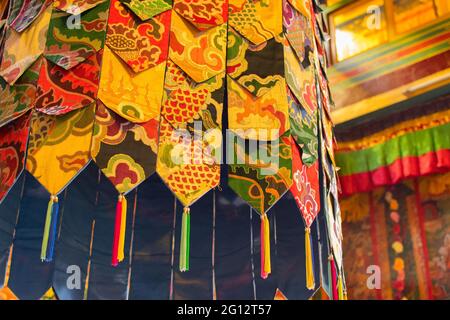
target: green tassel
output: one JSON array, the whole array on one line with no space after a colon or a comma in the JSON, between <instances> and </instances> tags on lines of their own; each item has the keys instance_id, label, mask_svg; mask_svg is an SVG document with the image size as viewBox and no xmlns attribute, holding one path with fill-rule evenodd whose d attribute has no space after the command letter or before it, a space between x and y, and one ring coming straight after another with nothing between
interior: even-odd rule
<instances>
[{"instance_id":1,"label":"green tassel","mask_svg":"<svg viewBox=\"0 0 450 320\"><path fill-rule=\"evenodd\" d=\"M189 265L190 243L190 210L187 206L183 211L182 220L181 234L180 249L180 260L179 267L181 272L188 271L189 269Z\"/></svg>"},{"instance_id":2,"label":"green tassel","mask_svg":"<svg viewBox=\"0 0 450 320\"><path fill-rule=\"evenodd\" d=\"M41 261L45 261L46 260L47 252L48 241L49 237L51 222L52 210L55 197L52 195L48 203L45 222L43 237L41 248Z\"/></svg>"}]
</instances>

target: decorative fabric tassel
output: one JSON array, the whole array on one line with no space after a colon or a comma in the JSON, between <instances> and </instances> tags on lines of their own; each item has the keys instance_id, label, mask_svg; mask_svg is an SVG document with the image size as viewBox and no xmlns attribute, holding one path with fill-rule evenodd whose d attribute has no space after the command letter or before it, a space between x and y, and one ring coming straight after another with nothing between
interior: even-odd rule
<instances>
[{"instance_id":1,"label":"decorative fabric tassel","mask_svg":"<svg viewBox=\"0 0 450 320\"><path fill-rule=\"evenodd\" d=\"M332 289L333 299L334 300L338 300L339 296L338 294L337 283L337 275L336 268L333 256L331 255L329 258L331 270Z\"/></svg>"},{"instance_id":2,"label":"decorative fabric tassel","mask_svg":"<svg viewBox=\"0 0 450 320\"><path fill-rule=\"evenodd\" d=\"M344 292L343 287L342 278L339 274L337 282L338 284L338 296L339 300L345 300L344 297Z\"/></svg>"},{"instance_id":3,"label":"decorative fabric tassel","mask_svg":"<svg viewBox=\"0 0 450 320\"><path fill-rule=\"evenodd\" d=\"M315 286L315 282L314 273L313 263L312 246L311 231L309 227L305 228L305 251L306 273L306 286L308 290L314 290Z\"/></svg>"},{"instance_id":4,"label":"decorative fabric tassel","mask_svg":"<svg viewBox=\"0 0 450 320\"><path fill-rule=\"evenodd\" d=\"M58 200L58 196L51 195L50 199L48 203L44 228L43 238L41 248L41 261L45 261L48 262L52 260L55 241L59 207Z\"/></svg>"},{"instance_id":5,"label":"decorative fabric tassel","mask_svg":"<svg viewBox=\"0 0 450 320\"><path fill-rule=\"evenodd\" d=\"M112 263L111 261L112 266L117 266L119 262L121 262L124 258L124 248L126 225L127 203L125 196L121 194L118 199L116 207L115 226L114 233L112 255Z\"/></svg>"},{"instance_id":6,"label":"decorative fabric tassel","mask_svg":"<svg viewBox=\"0 0 450 320\"><path fill-rule=\"evenodd\" d=\"M181 272L189 271L190 246L190 207L185 207L183 211L182 220L181 234L180 249L179 268Z\"/></svg>"},{"instance_id":7,"label":"decorative fabric tassel","mask_svg":"<svg viewBox=\"0 0 450 320\"><path fill-rule=\"evenodd\" d=\"M265 213L261 215L261 227L260 234L261 240L261 277L266 280L268 276L271 272L271 268L270 245L270 228L269 221Z\"/></svg>"}]
</instances>

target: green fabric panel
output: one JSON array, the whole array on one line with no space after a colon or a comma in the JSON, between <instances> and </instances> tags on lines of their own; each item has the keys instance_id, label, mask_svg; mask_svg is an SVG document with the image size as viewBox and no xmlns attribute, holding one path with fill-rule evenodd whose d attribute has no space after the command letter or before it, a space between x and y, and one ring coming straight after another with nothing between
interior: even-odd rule
<instances>
[{"instance_id":1,"label":"green fabric panel","mask_svg":"<svg viewBox=\"0 0 450 320\"><path fill-rule=\"evenodd\" d=\"M370 171L372 171L383 166L389 165L398 159L405 157L420 156L430 152L446 149L450 149L450 123L420 131L409 133L399 137L394 138L388 141L363 150L337 153L336 158L337 165L341 168L340 175L348 175Z\"/></svg>"}]
</instances>

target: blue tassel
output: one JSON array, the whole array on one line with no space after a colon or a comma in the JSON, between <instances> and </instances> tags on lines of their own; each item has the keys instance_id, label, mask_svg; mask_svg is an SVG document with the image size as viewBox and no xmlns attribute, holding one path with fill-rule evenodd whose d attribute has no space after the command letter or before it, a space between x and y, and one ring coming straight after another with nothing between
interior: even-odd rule
<instances>
[{"instance_id":1,"label":"blue tassel","mask_svg":"<svg viewBox=\"0 0 450 320\"><path fill-rule=\"evenodd\" d=\"M58 229L57 231L58 221L59 207L58 198L55 196L52 207L51 225L49 237L48 242L48 247L45 261L47 262L51 262L53 260L54 250Z\"/></svg>"}]
</instances>

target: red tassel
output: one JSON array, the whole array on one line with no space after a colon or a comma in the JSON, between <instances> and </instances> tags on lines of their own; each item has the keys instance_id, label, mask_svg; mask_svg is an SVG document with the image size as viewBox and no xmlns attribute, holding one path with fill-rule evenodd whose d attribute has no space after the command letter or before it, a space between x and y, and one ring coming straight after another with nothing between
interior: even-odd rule
<instances>
[{"instance_id":1,"label":"red tassel","mask_svg":"<svg viewBox=\"0 0 450 320\"><path fill-rule=\"evenodd\" d=\"M333 256L331 255L329 258L331 270L332 284L332 288L333 300L339 300L339 297L337 285L337 272Z\"/></svg>"},{"instance_id":2,"label":"red tassel","mask_svg":"<svg viewBox=\"0 0 450 320\"><path fill-rule=\"evenodd\" d=\"M112 266L117 266L119 261L118 260L118 255L119 241L121 229L122 206L122 202L123 196L121 195L120 194L116 207L115 225L114 232L113 244L112 253L112 263L111 261Z\"/></svg>"}]
</instances>

